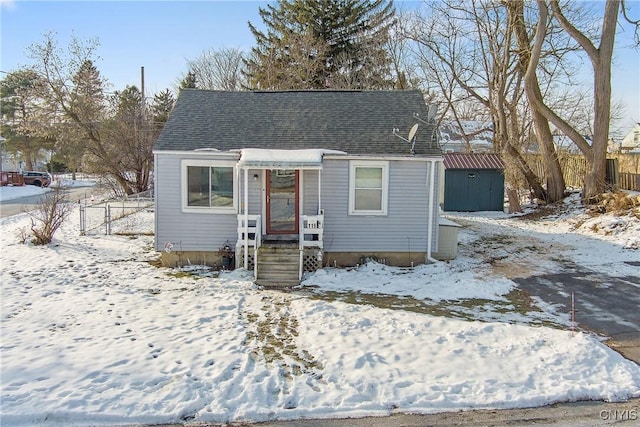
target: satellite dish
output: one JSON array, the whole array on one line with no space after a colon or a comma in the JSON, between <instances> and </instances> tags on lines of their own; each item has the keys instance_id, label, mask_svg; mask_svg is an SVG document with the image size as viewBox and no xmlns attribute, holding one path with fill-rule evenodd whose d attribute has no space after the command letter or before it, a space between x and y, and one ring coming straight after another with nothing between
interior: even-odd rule
<instances>
[{"instance_id":1,"label":"satellite dish","mask_svg":"<svg viewBox=\"0 0 640 427\"><path fill-rule=\"evenodd\" d=\"M429 107L427 121L433 121L435 118L437 111L437 105L435 104L431 104Z\"/></svg>"},{"instance_id":2,"label":"satellite dish","mask_svg":"<svg viewBox=\"0 0 640 427\"><path fill-rule=\"evenodd\" d=\"M394 127L392 131L393 135L403 140L404 141L412 144L411 149L411 154L415 154L415 135L417 131L419 125L417 123L412 126L412 127L409 132L408 139L405 138L398 133L399 129Z\"/></svg>"},{"instance_id":3,"label":"satellite dish","mask_svg":"<svg viewBox=\"0 0 640 427\"><path fill-rule=\"evenodd\" d=\"M413 125L409 132L408 136L408 140L411 141L412 141L415 136L416 133L419 126L419 124L417 123Z\"/></svg>"}]
</instances>

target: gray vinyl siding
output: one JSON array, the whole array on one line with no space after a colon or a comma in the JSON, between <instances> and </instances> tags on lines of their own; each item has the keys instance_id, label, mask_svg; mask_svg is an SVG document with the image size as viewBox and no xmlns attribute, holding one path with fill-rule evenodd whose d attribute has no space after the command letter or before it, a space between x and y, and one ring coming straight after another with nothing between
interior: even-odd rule
<instances>
[{"instance_id":1,"label":"gray vinyl siding","mask_svg":"<svg viewBox=\"0 0 640 427\"><path fill-rule=\"evenodd\" d=\"M341 252L426 252L429 203L429 182L431 162L391 160L389 166L388 212L385 216L348 215L349 197L349 160L324 159L322 173L322 208L325 212L324 246L326 251ZM216 251L227 240L235 244L237 236L237 217L235 213L202 213L182 212L182 159L200 160L207 159L214 160L216 156L166 154L156 153L155 159L156 223L156 250L163 250L166 243L171 242L174 251ZM318 208L318 170L302 171L302 198L301 214L315 215ZM249 214L263 215L263 196L264 170L248 170ZM434 191L432 251L437 252L438 208L438 194L440 174L436 173ZM240 181L236 185L238 210L242 209L244 198L243 171L240 171Z\"/></svg>"},{"instance_id":2,"label":"gray vinyl siding","mask_svg":"<svg viewBox=\"0 0 640 427\"><path fill-rule=\"evenodd\" d=\"M264 171L260 170L248 170L249 208L249 215L263 215L262 209L263 191L262 189L264 176ZM243 212L242 207L244 203L243 193L244 189L244 171L240 170L240 187L239 212ZM255 178L256 174L258 178Z\"/></svg>"},{"instance_id":3,"label":"gray vinyl siding","mask_svg":"<svg viewBox=\"0 0 640 427\"><path fill-rule=\"evenodd\" d=\"M227 239L234 244L237 237L237 218L235 213L194 213L182 211L182 182L181 161L185 159L202 160L208 158L201 155L182 155L157 153L155 157L156 174L155 179L156 203L156 250L163 250L166 243L170 242L173 246L173 251L217 251ZM238 200L239 205L242 200Z\"/></svg>"},{"instance_id":4,"label":"gray vinyl siding","mask_svg":"<svg viewBox=\"0 0 640 427\"><path fill-rule=\"evenodd\" d=\"M348 215L349 200L349 175L350 169L348 160L324 159L322 174L322 206L325 212L325 229L324 234L325 250L331 252L374 252L378 251L397 252L427 252L427 233L429 214L429 190L428 179L431 162L389 160L388 215L372 216ZM438 199L436 194L434 200L432 233L432 251L437 251ZM438 182L435 182L434 191L438 191ZM438 180L437 172L434 179Z\"/></svg>"},{"instance_id":5,"label":"gray vinyl siding","mask_svg":"<svg viewBox=\"0 0 640 427\"><path fill-rule=\"evenodd\" d=\"M302 171L303 177L303 205L301 210L301 214L306 215L316 215L318 212L318 176L319 172L316 170L306 170Z\"/></svg>"}]
</instances>

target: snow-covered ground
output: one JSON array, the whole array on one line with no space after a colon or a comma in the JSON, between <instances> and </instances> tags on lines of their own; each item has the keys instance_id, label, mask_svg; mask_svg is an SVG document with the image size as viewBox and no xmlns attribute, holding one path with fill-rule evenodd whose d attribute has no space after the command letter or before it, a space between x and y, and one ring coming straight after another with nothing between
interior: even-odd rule
<instances>
[{"instance_id":1,"label":"snow-covered ground","mask_svg":"<svg viewBox=\"0 0 640 427\"><path fill-rule=\"evenodd\" d=\"M508 306L515 284L510 278L560 268L558 259L605 268L611 274L634 274L627 261L639 259L640 220L630 215L589 217L579 213L575 196L555 217L526 221L502 213L454 214L448 216L462 224L460 254L456 260L406 269L370 263L357 269L323 269L307 277L300 290L289 293L259 289L243 269L215 276L196 266L179 270L154 266L153 236L103 235L79 236L77 215L73 214L46 248L19 243L20 229L30 224L26 213L0 220L1 340L1 425L101 425L197 421L215 422L384 415L396 412L425 413L483 408L508 408L538 406L561 401L592 400L622 400L640 396L640 367L616 353L591 334L535 325L535 314L494 311L489 321L467 320L405 309L403 302L420 302L446 311L446 305L478 300ZM121 226L145 233L153 229L153 214L146 211L122 220ZM566 325L566 313L553 313L558 307L544 307L554 324ZM502 249L488 250L493 242L514 239L515 253ZM388 307L367 303L373 297L388 299ZM474 319L487 319L477 307L469 315Z\"/></svg>"},{"instance_id":2,"label":"snow-covered ground","mask_svg":"<svg viewBox=\"0 0 640 427\"><path fill-rule=\"evenodd\" d=\"M5 201L12 200L24 197L41 195L53 190L53 188L62 186L66 188L85 187L95 186L97 181L85 180L73 180L65 178L54 179L49 188L38 187L33 185L17 186L0 186L0 202Z\"/></svg>"}]
</instances>

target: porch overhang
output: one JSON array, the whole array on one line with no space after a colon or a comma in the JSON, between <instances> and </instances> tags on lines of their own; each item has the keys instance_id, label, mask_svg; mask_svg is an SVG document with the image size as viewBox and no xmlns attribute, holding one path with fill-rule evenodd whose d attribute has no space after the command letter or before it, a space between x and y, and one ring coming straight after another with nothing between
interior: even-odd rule
<instances>
[{"instance_id":1,"label":"porch overhang","mask_svg":"<svg viewBox=\"0 0 640 427\"><path fill-rule=\"evenodd\" d=\"M279 149L264 149L249 148L240 150L240 158L237 165L242 169L299 169L314 170L322 169L322 159L325 154L340 155L346 155L346 153L338 150L312 149L289 150Z\"/></svg>"}]
</instances>

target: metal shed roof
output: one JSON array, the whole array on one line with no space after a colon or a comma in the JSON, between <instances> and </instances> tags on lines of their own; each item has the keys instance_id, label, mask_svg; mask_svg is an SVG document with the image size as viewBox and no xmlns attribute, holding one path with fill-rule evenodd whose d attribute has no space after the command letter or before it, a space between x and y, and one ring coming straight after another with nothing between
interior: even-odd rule
<instances>
[{"instance_id":1,"label":"metal shed roof","mask_svg":"<svg viewBox=\"0 0 640 427\"><path fill-rule=\"evenodd\" d=\"M504 169L504 163L498 154L486 153L444 153L444 165L446 169Z\"/></svg>"}]
</instances>

